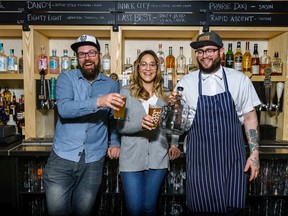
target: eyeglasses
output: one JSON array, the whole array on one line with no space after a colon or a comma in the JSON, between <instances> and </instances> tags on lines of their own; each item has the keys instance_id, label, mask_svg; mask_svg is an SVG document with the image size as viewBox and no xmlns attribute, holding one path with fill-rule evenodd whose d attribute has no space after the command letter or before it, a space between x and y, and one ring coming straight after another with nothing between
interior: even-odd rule
<instances>
[{"instance_id":1,"label":"eyeglasses","mask_svg":"<svg viewBox=\"0 0 288 216\"><path fill-rule=\"evenodd\" d=\"M147 62L140 62L139 65L140 69L147 69L148 64L150 67L150 69L155 70L153 69L157 69L157 65L158 67L157 63L153 62L152 61L149 65Z\"/></svg>"},{"instance_id":2,"label":"eyeglasses","mask_svg":"<svg viewBox=\"0 0 288 216\"><path fill-rule=\"evenodd\" d=\"M86 58L86 55L88 55L88 57L94 57L98 54L99 54L101 53L95 50L91 50L87 52L81 52L77 53L78 58Z\"/></svg>"},{"instance_id":3,"label":"eyeglasses","mask_svg":"<svg viewBox=\"0 0 288 216\"><path fill-rule=\"evenodd\" d=\"M200 49L195 51L196 55L199 56L203 56L206 52L206 55L210 56L214 55L215 52L219 50L219 48L216 49L210 48L209 49L203 50Z\"/></svg>"}]
</instances>

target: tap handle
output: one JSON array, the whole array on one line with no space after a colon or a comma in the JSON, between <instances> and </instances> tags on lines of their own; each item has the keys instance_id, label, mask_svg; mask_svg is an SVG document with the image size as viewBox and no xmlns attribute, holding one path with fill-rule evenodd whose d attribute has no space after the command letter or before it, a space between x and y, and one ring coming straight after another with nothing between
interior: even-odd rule
<instances>
[{"instance_id":1,"label":"tap handle","mask_svg":"<svg viewBox=\"0 0 288 216\"><path fill-rule=\"evenodd\" d=\"M277 88L277 97L278 103L280 101L284 88L284 83L282 82L278 82L277 85L276 90Z\"/></svg>"}]
</instances>

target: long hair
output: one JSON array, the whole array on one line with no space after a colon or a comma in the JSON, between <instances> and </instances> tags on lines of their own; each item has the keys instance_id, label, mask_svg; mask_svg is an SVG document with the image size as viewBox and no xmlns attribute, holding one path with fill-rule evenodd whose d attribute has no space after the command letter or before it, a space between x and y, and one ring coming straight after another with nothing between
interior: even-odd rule
<instances>
[{"instance_id":1,"label":"long hair","mask_svg":"<svg viewBox=\"0 0 288 216\"><path fill-rule=\"evenodd\" d=\"M160 68L160 62L157 56L153 50L144 50L138 57L135 61L134 63L134 67L133 72L131 76L130 92L131 96L132 96L138 99L148 100L152 95L150 95L148 91L143 87L143 82L139 74L139 64L141 61L142 57L149 54L149 55L153 56L154 59L157 64L157 70L153 85L153 92L157 97L162 99L162 100L166 101L167 97L165 94L163 86L164 81L163 80L162 74Z\"/></svg>"}]
</instances>

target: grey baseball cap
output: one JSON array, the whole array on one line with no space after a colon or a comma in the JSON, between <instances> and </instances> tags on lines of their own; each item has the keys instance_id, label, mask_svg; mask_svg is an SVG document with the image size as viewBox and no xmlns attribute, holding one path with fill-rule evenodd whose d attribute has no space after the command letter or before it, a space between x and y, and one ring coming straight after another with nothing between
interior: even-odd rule
<instances>
[{"instance_id":1,"label":"grey baseball cap","mask_svg":"<svg viewBox=\"0 0 288 216\"><path fill-rule=\"evenodd\" d=\"M100 52L100 45L96 37L89 35L84 35L80 36L80 37L76 39L75 43L72 44L71 47L72 50L77 53L78 46L79 47L85 45L91 45L96 47L99 52Z\"/></svg>"},{"instance_id":2,"label":"grey baseball cap","mask_svg":"<svg viewBox=\"0 0 288 216\"><path fill-rule=\"evenodd\" d=\"M198 36L196 41L190 43L190 46L195 49L199 48L200 47L212 45L219 47L223 47L223 43L221 37L217 34L214 32L204 32Z\"/></svg>"}]
</instances>

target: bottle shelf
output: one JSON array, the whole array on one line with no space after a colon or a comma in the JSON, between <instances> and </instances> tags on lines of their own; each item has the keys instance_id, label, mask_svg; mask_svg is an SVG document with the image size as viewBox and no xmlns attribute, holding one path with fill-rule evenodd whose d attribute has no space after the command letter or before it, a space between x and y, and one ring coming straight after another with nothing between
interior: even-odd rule
<instances>
[{"instance_id":1,"label":"bottle shelf","mask_svg":"<svg viewBox=\"0 0 288 216\"><path fill-rule=\"evenodd\" d=\"M24 78L23 74L16 74L4 73L0 73L0 80L23 80Z\"/></svg>"}]
</instances>

